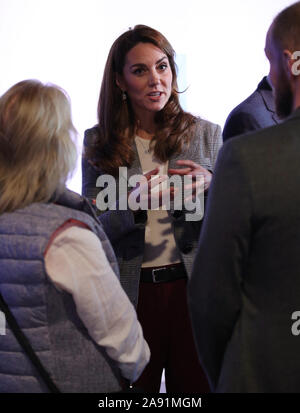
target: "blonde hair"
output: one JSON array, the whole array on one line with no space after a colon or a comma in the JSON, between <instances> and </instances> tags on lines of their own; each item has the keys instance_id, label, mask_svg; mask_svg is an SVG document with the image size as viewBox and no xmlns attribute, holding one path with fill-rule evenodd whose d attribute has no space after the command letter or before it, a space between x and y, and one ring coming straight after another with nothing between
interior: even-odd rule
<instances>
[{"instance_id":1,"label":"blonde hair","mask_svg":"<svg viewBox=\"0 0 300 413\"><path fill-rule=\"evenodd\" d=\"M76 165L77 153L76 146L73 140L76 136L76 131L72 123L70 104L67 95L61 88L50 84L45 85L36 80L25 80L11 87L0 99L0 213L12 211L26 206L34 202L47 202L62 191L68 177L73 171Z\"/></svg>"}]
</instances>

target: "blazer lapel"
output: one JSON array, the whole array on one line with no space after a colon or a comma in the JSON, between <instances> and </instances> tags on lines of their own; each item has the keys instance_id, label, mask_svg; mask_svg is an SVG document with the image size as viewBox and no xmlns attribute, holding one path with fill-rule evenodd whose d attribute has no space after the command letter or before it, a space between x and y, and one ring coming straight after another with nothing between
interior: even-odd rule
<instances>
[{"instance_id":1,"label":"blazer lapel","mask_svg":"<svg viewBox=\"0 0 300 413\"><path fill-rule=\"evenodd\" d=\"M131 166L127 171L128 175L128 180L131 176L136 175L142 175L143 173L142 168L139 157L138 152L135 141L134 139L132 147L134 154L134 158L133 162Z\"/></svg>"},{"instance_id":2,"label":"blazer lapel","mask_svg":"<svg viewBox=\"0 0 300 413\"><path fill-rule=\"evenodd\" d=\"M261 95L267 110L271 112L272 113L272 117L276 124L280 123L280 118L277 116L275 107L275 103L271 86L269 84L266 77L264 77L258 86L258 90Z\"/></svg>"},{"instance_id":3,"label":"blazer lapel","mask_svg":"<svg viewBox=\"0 0 300 413\"><path fill-rule=\"evenodd\" d=\"M280 118L277 116L275 108L275 104L273 96L271 91L263 90L262 89L261 93L263 100L268 111L269 111L272 113L272 117L273 119L277 124L280 123Z\"/></svg>"}]
</instances>

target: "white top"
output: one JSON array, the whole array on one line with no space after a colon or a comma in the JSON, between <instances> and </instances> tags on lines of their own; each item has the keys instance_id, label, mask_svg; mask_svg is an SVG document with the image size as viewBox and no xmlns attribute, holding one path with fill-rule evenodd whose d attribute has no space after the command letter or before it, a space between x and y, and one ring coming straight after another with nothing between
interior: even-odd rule
<instances>
[{"instance_id":1,"label":"white top","mask_svg":"<svg viewBox=\"0 0 300 413\"><path fill-rule=\"evenodd\" d=\"M166 209L161 208L157 210L148 210L148 218L145 231L145 247L142 267L153 267L166 265L180 262L181 260L176 245L175 239L173 234L171 220ZM161 162L154 157L152 150L149 150L150 142L152 141L136 136L135 140L142 169L144 174L158 167L159 167L159 175L168 175L168 162L164 163ZM154 191L159 191L159 185L151 190ZM161 189L164 189L165 182L161 185Z\"/></svg>"},{"instance_id":2,"label":"white top","mask_svg":"<svg viewBox=\"0 0 300 413\"><path fill-rule=\"evenodd\" d=\"M135 310L121 286L106 257L100 240L92 231L78 226L71 226L58 234L46 252L45 259L46 272L57 288L64 290L71 294L75 303L78 315L86 327L90 335L97 344L105 348L107 353L117 364L121 371L123 376L132 382L136 381L149 361L150 355L149 347L143 337L142 329L137 319Z\"/></svg>"}]
</instances>

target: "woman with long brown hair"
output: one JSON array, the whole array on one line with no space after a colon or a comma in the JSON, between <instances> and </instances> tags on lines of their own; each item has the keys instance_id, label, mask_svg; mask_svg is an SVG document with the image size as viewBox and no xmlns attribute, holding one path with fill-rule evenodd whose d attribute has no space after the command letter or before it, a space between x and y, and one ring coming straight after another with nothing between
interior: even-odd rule
<instances>
[{"instance_id":1,"label":"woman with long brown hair","mask_svg":"<svg viewBox=\"0 0 300 413\"><path fill-rule=\"evenodd\" d=\"M134 210L129 201L127 211L120 207L121 199L104 209L105 199L101 197L102 177L109 175L117 179L117 185L103 189L108 199L115 188L118 193L118 189L129 182L134 175L145 176L150 189L146 194L150 199L156 188L151 191L151 176L158 174L171 176L175 174L183 178L189 175L197 181L202 176L205 190L209 187L211 175L221 143L221 127L184 112L179 103L174 49L163 35L150 27L139 25L121 35L112 45L104 72L98 106L98 125L85 132L85 149L83 159L83 194L97 204L101 220L114 229L115 237L111 241L118 259L123 287L136 307L151 354L150 362L136 385L150 392L159 392L162 370L165 369L167 392L204 392L210 390L196 355L186 301L186 290L187 276L190 272L201 225L200 218L188 219L188 210L175 208L176 191L168 186L158 192L159 208ZM128 197L134 192L137 200L144 185L137 185L133 192L129 190ZM162 193L170 195L171 200L167 208L162 200ZM192 188L195 193L198 184L194 182Z\"/></svg>"}]
</instances>

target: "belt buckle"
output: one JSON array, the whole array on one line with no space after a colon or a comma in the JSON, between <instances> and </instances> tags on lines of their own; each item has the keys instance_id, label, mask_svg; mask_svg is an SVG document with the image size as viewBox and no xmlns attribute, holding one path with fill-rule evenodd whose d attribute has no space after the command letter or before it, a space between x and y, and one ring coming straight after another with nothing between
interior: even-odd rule
<instances>
[{"instance_id":1,"label":"belt buckle","mask_svg":"<svg viewBox=\"0 0 300 413\"><path fill-rule=\"evenodd\" d=\"M158 280L156 278L156 272L163 271L161 270L166 270L166 267L161 267L163 268L152 269L152 275L153 283L158 283L163 282Z\"/></svg>"}]
</instances>

